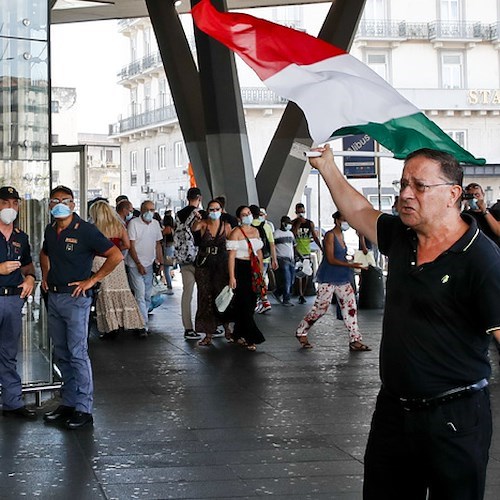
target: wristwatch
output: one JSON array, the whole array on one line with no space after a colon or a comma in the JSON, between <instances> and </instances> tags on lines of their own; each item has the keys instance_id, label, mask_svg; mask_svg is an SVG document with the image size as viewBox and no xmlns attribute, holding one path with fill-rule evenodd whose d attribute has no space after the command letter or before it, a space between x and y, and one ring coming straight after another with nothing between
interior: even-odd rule
<instances>
[{"instance_id":1,"label":"wristwatch","mask_svg":"<svg viewBox=\"0 0 500 500\"><path fill-rule=\"evenodd\" d=\"M486 215L491 212L489 210L487 207L482 213L484 215Z\"/></svg>"}]
</instances>

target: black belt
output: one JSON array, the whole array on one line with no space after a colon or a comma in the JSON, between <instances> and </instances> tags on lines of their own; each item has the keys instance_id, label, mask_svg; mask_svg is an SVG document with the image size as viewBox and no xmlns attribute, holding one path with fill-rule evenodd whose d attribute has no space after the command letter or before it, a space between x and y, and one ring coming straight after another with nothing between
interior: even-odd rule
<instances>
[{"instance_id":1,"label":"black belt","mask_svg":"<svg viewBox=\"0 0 500 500\"><path fill-rule=\"evenodd\" d=\"M48 290L49 292L58 293L73 293L76 287L75 285L71 286L63 285L48 285Z\"/></svg>"},{"instance_id":2,"label":"black belt","mask_svg":"<svg viewBox=\"0 0 500 500\"><path fill-rule=\"evenodd\" d=\"M7 296L20 295L22 291L22 288L18 287L0 287L0 296Z\"/></svg>"},{"instance_id":3,"label":"black belt","mask_svg":"<svg viewBox=\"0 0 500 500\"><path fill-rule=\"evenodd\" d=\"M482 390L488 386L488 382L487 379L483 379L478 382L473 384L452 389L431 397L425 398L398 398L404 409L410 411L434 407L450 401L462 398Z\"/></svg>"}]
</instances>

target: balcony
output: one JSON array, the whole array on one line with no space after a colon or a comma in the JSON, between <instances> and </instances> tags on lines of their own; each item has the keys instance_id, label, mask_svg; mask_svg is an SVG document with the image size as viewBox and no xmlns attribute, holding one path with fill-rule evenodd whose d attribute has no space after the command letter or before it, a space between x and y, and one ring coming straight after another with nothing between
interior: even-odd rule
<instances>
[{"instance_id":1,"label":"balcony","mask_svg":"<svg viewBox=\"0 0 500 500\"><path fill-rule=\"evenodd\" d=\"M426 23L408 23L404 21L394 21L362 20L359 25L356 37L358 39L397 40L411 40L415 39L428 40L465 40L470 41L491 40L495 36L498 40L499 24L487 25L476 22L459 22L437 21Z\"/></svg>"},{"instance_id":2,"label":"balcony","mask_svg":"<svg viewBox=\"0 0 500 500\"><path fill-rule=\"evenodd\" d=\"M445 40L480 40L489 39L489 27L480 23L466 22L457 22L436 21L429 23L429 39L434 40L438 39Z\"/></svg>"},{"instance_id":3,"label":"balcony","mask_svg":"<svg viewBox=\"0 0 500 500\"><path fill-rule=\"evenodd\" d=\"M138 60L134 61L128 65L121 69L117 76L120 83L124 81L143 74L151 70L159 67L163 67L160 52L155 52L157 53L150 54Z\"/></svg>"},{"instance_id":4,"label":"balcony","mask_svg":"<svg viewBox=\"0 0 500 500\"><path fill-rule=\"evenodd\" d=\"M359 38L393 39L397 39L406 38L406 23L397 21L373 20L362 20L359 25L356 37Z\"/></svg>"},{"instance_id":5,"label":"balcony","mask_svg":"<svg viewBox=\"0 0 500 500\"><path fill-rule=\"evenodd\" d=\"M114 136L124 134L135 130L158 126L176 121L177 117L174 105L170 104L150 111L135 114L129 117L123 119L116 123L109 125L109 135ZM279 96L270 90L263 87L250 87L241 89L242 102L244 106L258 107L273 106L285 106L288 101L284 98Z\"/></svg>"}]
</instances>

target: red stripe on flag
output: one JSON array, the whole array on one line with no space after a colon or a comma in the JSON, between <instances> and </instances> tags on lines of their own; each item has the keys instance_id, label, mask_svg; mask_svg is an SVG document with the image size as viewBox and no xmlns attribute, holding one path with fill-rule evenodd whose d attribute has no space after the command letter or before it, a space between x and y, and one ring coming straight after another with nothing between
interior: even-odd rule
<instances>
[{"instance_id":1,"label":"red stripe on flag","mask_svg":"<svg viewBox=\"0 0 500 500\"><path fill-rule=\"evenodd\" d=\"M242 59L256 72L261 79L265 80L292 64L303 65L309 65L336 56L346 54L344 50L302 32L245 14L220 12L215 9L209 0L202 0L191 11L194 20L198 28L239 54Z\"/></svg>"}]
</instances>

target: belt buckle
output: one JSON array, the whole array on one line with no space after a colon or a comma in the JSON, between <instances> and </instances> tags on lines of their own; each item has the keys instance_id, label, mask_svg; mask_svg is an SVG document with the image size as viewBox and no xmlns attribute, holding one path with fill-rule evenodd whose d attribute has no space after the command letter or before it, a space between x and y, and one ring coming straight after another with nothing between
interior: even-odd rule
<instances>
[{"instance_id":1,"label":"belt buckle","mask_svg":"<svg viewBox=\"0 0 500 500\"><path fill-rule=\"evenodd\" d=\"M3 295L6 296L7 296L9 291L7 287L3 287Z\"/></svg>"}]
</instances>

